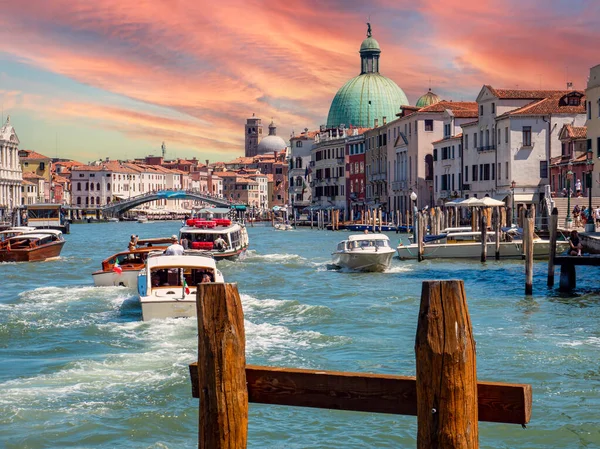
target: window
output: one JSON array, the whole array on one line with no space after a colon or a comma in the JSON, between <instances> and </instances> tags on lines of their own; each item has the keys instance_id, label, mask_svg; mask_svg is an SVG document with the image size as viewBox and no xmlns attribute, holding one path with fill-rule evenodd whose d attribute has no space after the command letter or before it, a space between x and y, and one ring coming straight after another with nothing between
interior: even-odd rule
<instances>
[{"instance_id":1,"label":"window","mask_svg":"<svg viewBox=\"0 0 600 449\"><path fill-rule=\"evenodd\" d=\"M491 166L491 180L495 180L495 163L492 163Z\"/></svg>"},{"instance_id":2,"label":"window","mask_svg":"<svg viewBox=\"0 0 600 449\"><path fill-rule=\"evenodd\" d=\"M474 149L477 149L477 133L474 133L473 136L473 145Z\"/></svg>"},{"instance_id":3,"label":"window","mask_svg":"<svg viewBox=\"0 0 600 449\"><path fill-rule=\"evenodd\" d=\"M81 197L77 197L77 205L81 205Z\"/></svg>"},{"instance_id":4,"label":"window","mask_svg":"<svg viewBox=\"0 0 600 449\"><path fill-rule=\"evenodd\" d=\"M437 161L438 160L437 157L437 153L438 155L437 149L434 148L433 153L433 161Z\"/></svg>"},{"instance_id":5,"label":"window","mask_svg":"<svg viewBox=\"0 0 600 449\"><path fill-rule=\"evenodd\" d=\"M100 191L100 183L97 183L96 186L96 190Z\"/></svg>"},{"instance_id":6,"label":"window","mask_svg":"<svg viewBox=\"0 0 600 449\"><path fill-rule=\"evenodd\" d=\"M79 181L77 184L77 191L81 191L81 184Z\"/></svg>"},{"instance_id":7,"label":"window","mask_svg":"<svg viewBox=\"0 0 600 449\"><path fill-rule=\"evenodd\" d=\"M88 191L89 191L89 182L86 182L85 190Z\"/></svg>"},{"instance_id":8,"label":"window","mask_svg":"<svg viewBox=\"0 0 600 449\"><path fill-rule=\"evenodd\" d=\"M501 131L498 127L497 132L497 144L499 145L501 142Z\"/></svg>"},{"instance_id":9,"label":"window","mask_svg":"<svg viewBox=\"0 0 600 449\"><path fill-rule=\"evenodd\" d=\"M418 121L415 121L414 124L414 130L415 134L417 133L418 129Z\"/></svg>"},{"instance_id":10,"label":"window","mask_svg":"<svg viewBox=\"0 0 600 449\"><path fill-rule=\"evenodd\" d=\"M296 141L296 147L302 147L302 141Z\"/></svg>"},{"instance_id":11,"label":"window","mask_svg":"<svg viewBox=\"0 0 600 449\"><path fill-rule=\"evenodd\" d=\"M505 162L505 179L508 179L508 175L509 169L508 162Z\"/></svg>"},{"instance_id":12,"label":"window","mask_svg":"<svg viewBox=\"0 0 600 449\"><path fill-rule=\"evenodd\" d=\"M525 147L530 147L531 145L531 126L523 126L522 131L522 145Z\"/></svg>"},{"instance_id":13,"label":"window","mask_svg":"<svg viewBox=\"0 0 600 449\"><path fill-rule=\"evenodd\" d=\"M480 116L484 115L483 114L483 105L480 105Z\"/></svg>"},{"instance_id":14,"label":"window","mask_svg":"<svg viewBox=\"0 0 600 449\"><path fill-rule=\"evenodd\" d=\"M599 157L600 159L600 137L598 137L597 140L597 157Z\"/></svg>"},{"instance_id":15,"label":"window","mask_svg":"<svg viewBox=\"0 0 600 449\"><path fill-rule=\"evenodd\" d=\"M468 181L468 175L469 171L468 166L465 166L464 169L464 180L466 184Z\"/></svg>"},{"instance_id":16,"label":"window","mask_svg":"<svg viewBox=\"0 0 600 449\"><path fill-rule=\"evenodd\" d=\"M497 167L498 176L498 180L502 179L501 178L501 163L498 163L498 169Z\"/></svg>"},{"instance_id":17,"label":"window","mask_svg":"<svg viewBox=\"0 0 600 449\"><path fill-rule=\"evenodd\" d=\"M484 176L484 170L483 168L484 164L480 164L479 167L479 180L482 181L484 180L483 174Z\"/></svg>"},{"instance_id":18,"label":"window","mask_svg":"<svg viewBox=\"0 0 600 449\"><path fill-rule=\"evenodd\" d=\"M591 101L588 101L587 104L587 118L588 120L591 119Z\"/></svg>"},{"instance_id":19,"label":"window","mask_svg":"<svg viewBox=\"0 0 600 449\"><path fill-rule=\"evenodd\" d=\"M587 150L590 151L588 150L592 149L592 141L591 139L587 139Z\"/></svg>"},{"instance_id":20,"label":"window","mask_svg":"<svg viewBox=\"0 0 600 449\"><path fill-rule=\"evenodd\" d=\"M495 103L491 103L491 113L495 113Z\"/></svg>"},{"instance_id":21,"label":"window","mask_svg":"<svg viewBox=\"0 0 600 449\"><path fill-rule=\"evenodd\" d=\"M425 122L425 130L426 132L430 132L433 131L433 120L431 119L426 119Z\"/></svg>"},{"instance_id":22,"label":"window","mask_svg":"<svg viewBox=\"0 0 600 449\"><path fill-rule=\"evenodd\" d=\"M464 139L464 149L467 150L468 150L468 134L465 134Z\"/></svg>"},{"instance_id":23,"label":"window","mask_svg":"<svg viewBox=\"0 0 600 449\"><path fill-rule=\"evenodd\" d=\"M541 161L540 162L540 178L547 178L548 176L548 170L547 161L543 160Z\"/></svg>"},{"instance_id":24,"label":"window","mask_svg":"<svg viewBox=\"0 0 600 449\"><path fill-rule=\"evenodd\" d=\"M482 164L483 168L483 177L482 179L487 181L490 180L490 164Z\"/></svg>"},{"instance_id":25,"label":"window","mask_svg":"<svg viewBox=\"0 0 600 449\"><path fill-rule=\"evenodd\" d=\"M505 127L505 143L508 143L509 133L509 128L507 127Z\"/></svg>"},{"instance_id":26,"label":"window","mask_svg":"<svg viewBox=\"0 0 600 449\"><path fill-rule=\"evenodd\" d=\"M472 181L478 181L478 167L477 165L473 165L472 168Z\"/></svg>"}]
</instances>

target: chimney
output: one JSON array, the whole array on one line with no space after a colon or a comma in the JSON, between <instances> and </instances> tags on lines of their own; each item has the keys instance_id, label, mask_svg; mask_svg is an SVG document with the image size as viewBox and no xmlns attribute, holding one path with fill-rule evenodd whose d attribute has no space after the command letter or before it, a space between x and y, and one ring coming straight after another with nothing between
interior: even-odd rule
<instances>
[{"instance_id":1,"label":"chimney","mask_svg":"<svg viewBox=\"0 0 600 449\"><path fill-rule=\"evenodd\" d=\"M386 125L387 123L387 118L385 115L383 118L383 125Z\"/></svg>"},{"instance_id":2,"label":"chimney","mask_svg":"<svg viewBox=\"0 0 600 449\"><path fill-rule=\"evenodd\" d=\"M378 126L378 119L376 119L378 118L374 119L374 128L377 128Z\"/></svg>"},{"instance_id":3,"label":"chimney","mask_svg":"<svg viewBox=\"0 0 600 449\"><path fill-rule=\"evenodd\" d=\"M206 164L208 167L209 163L209 159L206 159Z\"/></svg>"}]
</instances>

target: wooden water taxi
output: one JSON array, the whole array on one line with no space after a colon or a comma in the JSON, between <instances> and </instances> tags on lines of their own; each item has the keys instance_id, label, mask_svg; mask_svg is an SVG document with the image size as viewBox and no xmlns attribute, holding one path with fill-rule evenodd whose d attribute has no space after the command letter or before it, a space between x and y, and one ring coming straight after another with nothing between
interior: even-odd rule
<instances>
[{"instance_id":1,"label":"wooden water taxi","mask_svg":"<svg viewBox=\"0 0 600 449\"><path fill-rule=\"evenodd\" d=\"M58 230L48 229L39 230L37 229L24 231L12 229L3 232L3 239L0 243L0 262L22 262L43 261L59 257L65 242L62 232Z\"/></svg>"}]
</instances>

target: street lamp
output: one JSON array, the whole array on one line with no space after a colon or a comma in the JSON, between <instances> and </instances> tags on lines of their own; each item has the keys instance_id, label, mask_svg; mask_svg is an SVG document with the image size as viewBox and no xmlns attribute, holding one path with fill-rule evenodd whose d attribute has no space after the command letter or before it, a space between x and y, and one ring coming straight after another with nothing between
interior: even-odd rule
<instances>
[{"instance_id":1,"label":"street lamp","mask_svg":"<svg viewBox=\"0 0 600 449\"><path fill-rule=\"evenodd\" d=\"M570 205L571 193L571 180L573 176L572 168L573 166L572 161L569 161L568 166L568 170L566 175L567 177L567 211L566 222L565 224L567 229L570 229L572 226L572 222Z\"/></svg>"},{"instance_id":2,"label":"street lamp","mask_svg":"<svg viewBox=\"0 0 600 449\"><path fill-rule=\"evenodd\" d=\"M592 175L594 163L593 160L593 152L591 148L588 148L586 155L587 175L588 194L589 198L588 211L587 220L585 230L587 232L595 232L595 222L594 217L592 211Z\"/></svg>"},{"instance_id":3,"label":"street lamp","mask_svg":"<svg viewBox=\"0 0 600 449\"><path fill-rule=\"evenodd\" d=\"M413 229L414 243L418 243L419 240L418 231L416 224L416 216L418 212L417 207L417 195L413 190L410 195L410 197L413 202Z\"/></svg>"},{"instance_id":4,"label":"street lamp","mask_svg":"<svg viewBox=\"0 0 600 449\"><path fill-rule=\"evenodd\" d=\"M514 225L515 223L515 207L514 200L515 195L514 193L516 185L516 183L514 180L511 182L512 198L512 208L511 206L512 212L512 216L511 225Z\"/></svg>"}]
</instances>

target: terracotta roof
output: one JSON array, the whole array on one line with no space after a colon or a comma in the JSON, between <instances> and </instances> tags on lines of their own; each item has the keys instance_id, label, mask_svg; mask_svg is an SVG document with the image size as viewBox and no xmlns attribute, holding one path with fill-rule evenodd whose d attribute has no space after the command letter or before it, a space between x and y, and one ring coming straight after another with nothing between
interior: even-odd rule
<instances>
[{"instance_id":1,"label":"terracotta roof","mask_svg":"<svg viewBox=\"0 0 600 449\"><path fill-rule=\"evenodd\" d=\"M45 178L34 173L28 172L23 172L22 176L24 180L25 179L44 179L45 181Z\"/></svg>"},{"instance_id":2,"label":"terracotta roof","mask_svg":"<svg viewBox=\"0 0 600 449\"><path fill-rule=\"evenodd\" d=\"M22 184L27 185L32 185L36 186L38 184L29 181L25 179L23 179Z\"/></svg>"},{"instance_id":3,"label":"terracotta roof","mask_svg":"<svg viewBox=\"0 0 600 449\"><path fill-rule=\"evenodd\" d=\"M432 142L432 144L435 144L456 139L462 139L462 133L460 133L454 136L448 137Z\"/></svg>"},{"instance_id":4,"label":"terracotta roof","mask_svg":"<svg viewBox=\"0 0 600 449\"><path fill-rule=\"evenodd\" d=\"M53 182L60 183L68 183L70 182L68 178L63 177L59 175L54 174L52 178L53 180Z\"/></svg>"},{"instance_id":5,"label":"terracotta roof","mask_svg":"<svg viewBox=\"0 0 600 449\"><path fill-rule=\"evenodd\" d=\"M563 127L567 138L577 140L583 139L587 139L587 126L577 127L566 123ZM559 132L559 137L563 131L561 128L561 132Z\"/></svg>"},{"instance_id":6,"label":"terracotta roof","mask_svg":"<svg viewBox=\"0 0 600 449\"><path fill-rule=\"evenodd\" d=\"M75 166L86 165L82 163L77 161L57 161L59 162L54 162L53 166L62 166L66 168L69 168Z\"/></svg>"},{"instance_id":7,"label":"terracotta roof","mask_svg":"<svg viewBox=\"0 0 600 449\"><path fill-rule=\"evenodd\" d=\"M477 120L470 122L461 124L460 126L463 127L468 126L472 126L478 124L478 120Z\"/></svg>"},{"instance_id":8,"label":"terracotta roof","mask_svg":"<svg viewBox=\"0 0 600 449\"><path fill-rule=\"evenodd\" d=\"M309 131L306 133L304 132L299 135L295 135L290 138L291 139L300 139L305 140L314 139L314 138L318 133L319 135L319 131Z\"/></svg>"},{"instance_id":9,"label":"terracotta roof","mask_svg":"<svg viewBox=\"0 0 600 449\"><path fill-rule=\"evenodd\" d=\"M419 109L418 112L443 112L447 109L451 110L456 117L464 118L473 117L478 117L478 104L475 102L456 102L443 100L439 102Z\"/></svg>"},{"instance_id":10,"label":"terracotta roof","mask_svg":"<svg viewBox=\"0 0 600 449\"><path fill-rule=\"evenodd\" d=\"M547 98L532 102L524 106L501 115L498 118L508 115L512 116L517 115L538 115L561 114L585 114L585 96L582 96L580 105L576 106L565 104L564 97L569 91L565 93L557 93Z\"/></svg>"},{"instance_id":11,"label":"terracotta roof","mask_svg":"<svg viewBox=\"0 0 600 449\"><path fill-rule=\"evenodd\" d=\"M564 95L573 91L563 90L532 90L510 89L506 89L500 88L496 89L489 85L485 85L492 93L492 94L501 99L541 99L553 96L557 94Z\"/></svg>"},{"instance_id":12,"label":"terracotta roof","mask_svg":"<svg viewBox=\"0 0 600 449\"><path fill-rule=\"evenodd\" d=\"M19 155L20 159L31 159L33 160L46 159L50 160L51 158L48 157L34 151L30 150L19 150Z\"/></svg>"}]
</instances>

